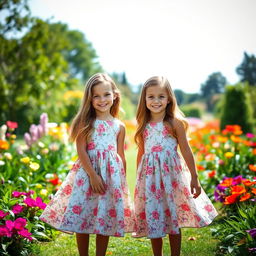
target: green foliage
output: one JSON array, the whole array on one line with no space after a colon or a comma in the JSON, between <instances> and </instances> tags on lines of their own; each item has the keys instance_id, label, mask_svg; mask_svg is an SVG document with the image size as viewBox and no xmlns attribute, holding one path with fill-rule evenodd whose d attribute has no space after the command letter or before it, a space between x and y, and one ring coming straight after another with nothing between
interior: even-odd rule
<instances>
[{"instance_id":1,"label":"green foliage","mask_svg":"<svg viewBox=\"0 0 256 256\"><path fill-rule=\"evenodd\" d=\"M238 206L236 215L224 219L217 228L213 229L213 236L220 240L218 247L219 251L218 255L228 255L226 254L241 256L239 255L247 256L251 255L255 255L255 252L250 252L249 248L256 248L256 239L251 236L247 231L256 228L256 206L254 202L242 206Z\"/></svg>"},{"instance_id":2,"label":"green foliage","mask_svg":"<svg viewBox=\"0 0 256 256\"><path fill-rule=\"evenodd\" d=\"M183 113L184 113L186 117L196 117L201 118L201 114L202 116L200 109L193 106L185 105L187 106L181 106L181 109Z\"/></svg>"},{"instance_id":3,"label":"green foliage","mask_svg":"<svg viewBox=\"0 0 256 256\"><path fill-rule=\"evenodd\" d=\"M256 86L256 57L252 54L251 56L244 52L244 58L241 64L237 68L236 70L238 74L241 78L240 82L247 82L252 86Z\"/></svg>"},{"instance_id":4,"label":"green foliage","mask_svg":"<svg viewBox=\"0 0 256 256\"><path fill-rule=\"evenodd\" d=\"M223 129L226 125L231 124L237 124L241 126L243 131L246 132L251 132L253 127L252 110L252 109L249 96L245 89L239 84L235 85L237 86L230 86L226 87L226 90L224 96L222 105L221 122L221 128Z\"/></svg>"}]
</instances>

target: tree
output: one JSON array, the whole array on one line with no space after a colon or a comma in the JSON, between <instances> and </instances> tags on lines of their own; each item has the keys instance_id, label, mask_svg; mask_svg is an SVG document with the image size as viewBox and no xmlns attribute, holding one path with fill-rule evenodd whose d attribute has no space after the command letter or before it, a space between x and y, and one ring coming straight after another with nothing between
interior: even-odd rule
<instances>
[{"instance_id":1,"label":"tree","mask_svg":"<svg viewBox=\"0 0 256 256\"><path fill-rule=\"evenodd\" d=\"M210 111L212 111L214 107L214 104L212 104L212 96L215 94L223 93L227 82L226 78L220 73L222 72L216 72L210 75L205 83L201 85L201 91L202 97L206 99L207 110Z\"/></svg>"},{"instance_id":2,"label":"tree","mask_svg":"<svg viewBox=\"0 0 256 256\"><path fill-rule=\"evenodd\" d=\"M246 132L252 132L253 122L252 111L252 107L251 105L249 96L245 88L239 84L235 86L229 86L227 87L225 92L224 97L222 104L221 123L221 128L224 129L226 125L234 125L236 124L241 126L243 131Z\"/></svg>"},{"instance_id":3,"label":"tree","mask_svg":"<svg viewBox=\"0 0 256 256\"><path fill-rule=\"evenodd\" d=\"M237 67L236 71L237 73L241 78L240 82L246 82L246 81L252 86L256 86L256 57L252 54L251 56L244 52L244 58L241 64Z\"/></svg>"}]
</instances>

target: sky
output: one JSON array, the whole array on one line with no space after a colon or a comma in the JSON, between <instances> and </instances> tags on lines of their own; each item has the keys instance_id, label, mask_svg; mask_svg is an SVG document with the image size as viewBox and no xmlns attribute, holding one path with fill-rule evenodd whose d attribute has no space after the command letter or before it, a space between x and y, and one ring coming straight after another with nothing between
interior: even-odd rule
<instances>
[{"instance_id":1,"label":"sky","mask_svg":"<svg viewBox=\"0 0 256 256\"><path fill-rule=\"evenodd\" d=\"M221 72L231 85L238 82L239 78L235 70L241 63L245 52L256 55L256 35L255 31L256 23L256 0L60 0L30 0L29 4L33 15L45 19L51 18L51 22L59 21L68 24L69 28L79 30L84 33L87 40L91 42L98 56L98 60L106 72L110 74L114 72L125 72L129 82L136 91L137 85L144 83L150 77L156 75L166 76L174 89L180 89L188 93L195 93L200 92L201 84L205 83L209 75L215 72Z\"/></svg>"}]
</instances>

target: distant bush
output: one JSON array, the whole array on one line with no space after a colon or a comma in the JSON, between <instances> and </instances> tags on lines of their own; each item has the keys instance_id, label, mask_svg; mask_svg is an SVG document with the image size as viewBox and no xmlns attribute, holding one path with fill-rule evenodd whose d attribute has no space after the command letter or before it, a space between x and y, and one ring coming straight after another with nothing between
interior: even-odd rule
<instances>
[{"instance_id":1,"label":"distant bush","mask_svg":"<svg viewBox=\"0 0 256 256\"><path fill-rule=\"evenodd\" d=\"M201 118L202 114L200 109L196 107L192 106L181 106L181 109L185 115L185 116L190 117L196 117Z\"/></svg>"}]
</instances>

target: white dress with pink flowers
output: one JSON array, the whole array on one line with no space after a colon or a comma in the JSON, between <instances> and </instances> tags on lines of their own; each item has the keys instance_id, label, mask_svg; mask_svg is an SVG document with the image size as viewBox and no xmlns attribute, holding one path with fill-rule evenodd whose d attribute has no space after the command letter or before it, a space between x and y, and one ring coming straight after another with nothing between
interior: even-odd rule
<instances>
[{"instance_id":1,"label":"white dress with pink flowers","mask_svg":"<svg viewBox=\"0 0 256 256\"><path fill-rule=\"evenodd\" d=\"M181 227L202 227L211 223L213 219L217 216L217 212L209 199L203 190L201 194L198 198L194 199L190 191L190 183L191 177L190 172L183 159L177 151L177 142L175 138L171 136L163 122L151 123L147 124L144 133L145 152L141 160L137 173L137 181L135 191L135 205L136 227L136 232L134 236L139 237L146 236L149 238L158 238L163 237L167 234L178 234Z\"/></svg>"},{"instance_id":2,"label":"white dress with pink flowers","mask_svg":"<svg viewBox=\"0 0 256 256\"><path fill-rule=\"evenodd\" d=\"M121 158L117 153L117 137L120 127L120 121L116 119L112 121L105 121L96 119L94 123L94 131L92 135L91 141L87 146L87 152L95 171L102 177L106 185L106 193L101 195L93 193L90 185L89 178L86 172L80 164L79 160L76 162L59 189L40 217L40 219L59 230L67 232L85 233L89 234L91 233L112 236L124 236L124 232L133 232L135 223L134 218L134 213L129 198L125 172Z\"/></svg>"}]
</instances>

